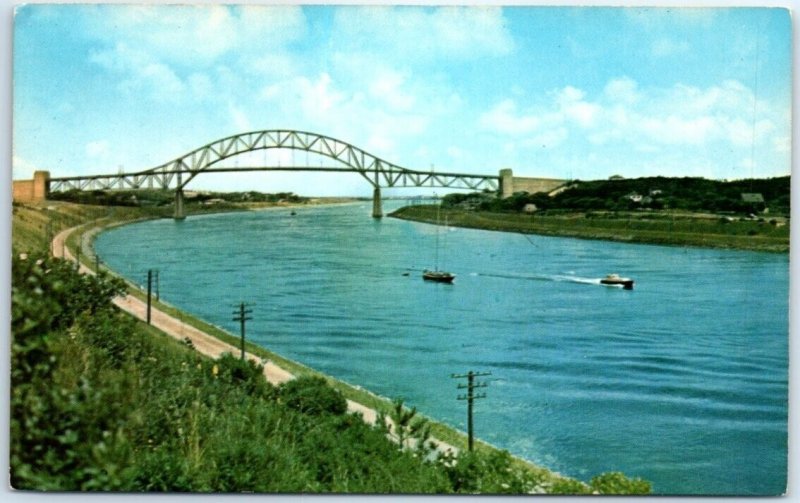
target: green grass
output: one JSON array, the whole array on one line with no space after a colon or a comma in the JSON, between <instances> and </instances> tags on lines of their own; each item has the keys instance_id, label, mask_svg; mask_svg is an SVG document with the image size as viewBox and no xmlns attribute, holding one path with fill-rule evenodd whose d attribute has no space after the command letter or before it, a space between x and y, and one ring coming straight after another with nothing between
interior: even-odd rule
<instances>
[{"instance_id":1,"label":"green grass","mask_svg":"<svg viewBox=\"0 0 800 503\"><path fill-rule=\"evenodd\" d=\"M785 253L789 250L789 225L776 226L766 221L739 221L725 222L719 217L699 217L684 213L634 212L626 213L604 213L600 212L552 214L548 215L491 212L441 208L440 221L446 218L449 225L498 231L523 233L662 245L722 248ZM421 205L401 208L390 215L398 218L436 223L436 206Z\"/></svg>"}]
</instances>

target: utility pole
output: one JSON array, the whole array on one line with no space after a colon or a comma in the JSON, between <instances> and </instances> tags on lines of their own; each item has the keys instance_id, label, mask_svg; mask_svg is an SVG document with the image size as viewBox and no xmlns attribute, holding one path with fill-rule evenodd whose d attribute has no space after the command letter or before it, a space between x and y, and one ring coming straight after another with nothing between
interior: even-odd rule
<instances>
[{"instance_id":1,"label":"utility pole","mask_svg":"<svg viewBox=\"0 0 800 503\"><path fill-rule=\"evenodd\" d=\"M147 285L147 305L146 320L148 325L152 324L151 323L151 303L152 281L152 274L153 270L148 268Z\"/></svg>"},{"instance_id":2,"label":"utility pole","mask_svg":"<svg viewBox=\"0 0 800 503\"><path fill-rule=\"evenodd\" d=\"M253 318L247 315L252 313L252 309L247 308L251 305L244 302L240 302L238 310L234 311L233 314L234 316L233 321L240 321L241 341L241 359L244 360L245 358L245 322Z\"/></svg>"},{"instance_id":3,"label":"utility pole","mask_svg":"<svg viewBox=\"0 0 800 503\"><path fill-rule=\"evenodd\" d=\"M465 374L451 374L451 378L467 378L467 384L458 384L457 389L467 389L466 395L458 395L457 400L467 400L468 426L468 447L469 451L473 450L474 439L473 418L473 400L478 399L485 398L487 394L483 393L475 394L473 389L489 387L485 382L476 383L473 378L478 377L491 375L491 372L476 372L470 371Z\"/></svg>"},{"instance_id":4,"label":"utility pole","mask_svg":"<svg viewBox=\"0 0 800 503\"><path fill-rule=\"evenodd\" d=\"M95 249L95 271L96 275L99 275L100 273L100 259Z\"/></svg>"},{"instance_id":5,"label":"utility pole","mask_svg":"<svg viewBox=\"0 0 800 503\"><path fill-rule=\"evenodd\" d=\"M155 296L157 301L160 301L160 288L159 273L159 269L155 269L155 284L156 292Z\"/></svg>"}]
</instances>

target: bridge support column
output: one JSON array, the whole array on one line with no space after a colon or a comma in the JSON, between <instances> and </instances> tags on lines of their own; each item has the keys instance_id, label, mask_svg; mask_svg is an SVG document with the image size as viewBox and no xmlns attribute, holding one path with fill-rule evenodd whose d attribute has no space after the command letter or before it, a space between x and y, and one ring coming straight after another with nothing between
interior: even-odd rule
<instances>
[{"instance_id":1,"label":"bridge support column","mask_svg":"<svg viewBox=\"0 0 800 503\"><path fill-rule=\"evenodd\" d=\"M382 218L383 214L382 211L381 192L380 187L376 186L373 192L373 205L372 218Z\"/></svg>"},{"instance_id":2,"label":"bridge support column","mask_svg":"<svg viewBox=\"0 0 800 503\"><path fill-rule=\"evenodd\" d=\"M178 188L175 194L175 203L174 220L182 220L186 218L184 207L184 195L182 189Z\"/></svg>"}]
</instances>

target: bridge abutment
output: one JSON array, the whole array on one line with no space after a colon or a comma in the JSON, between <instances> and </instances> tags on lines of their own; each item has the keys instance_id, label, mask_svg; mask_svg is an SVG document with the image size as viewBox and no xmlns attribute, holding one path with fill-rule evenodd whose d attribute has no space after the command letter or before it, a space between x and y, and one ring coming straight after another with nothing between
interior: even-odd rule
<instances>
[{"instance_id":1,"label":"bridge abutment","mask_svg":"<svg viewBox=\"0 0 800 503\"><path fill-rule=\"evenodd\" d=\"M515 177L511 169L502 169L499 173L501 198L506 198L510 197L517 192L526 192L533 194L542 192L549 193L565 185L569 180L545 178Z\"/></svg>"},{"instance_id":2,"label":"bridge abutment","mask_svg":"<svg viewBox=\"0 0 800 503\"><path fill-rule=\"evenodd\" d=\"M380 187L375 186L373 193L373 203L372 218L382 218L383 215L382 210L381 192Z\"/></svg>"},{"instance_id":3,"label":"bridge abutment","mask_svg":"<svg viewBox=\"0 0 800 503\"><path fill-rule=\"evenodd\" d=\"M175 203L174 220L182 220L186 218L184 206L184 195L182 189L177 189L175 195Z\"/></svg>"},{"instance_id":4,"label":"bridge abutment","mask_svg":"<svg viewBox=\"0 0 800 503\"><path fill-rule=\"evenodd\" d=\"M49 193L49 182L50 176L49 171L43 171L39 170L34 172L33 180L14 180L12 183L12 197L14 202L36 202L46 200Z\"/></svg>"}]
</instances>

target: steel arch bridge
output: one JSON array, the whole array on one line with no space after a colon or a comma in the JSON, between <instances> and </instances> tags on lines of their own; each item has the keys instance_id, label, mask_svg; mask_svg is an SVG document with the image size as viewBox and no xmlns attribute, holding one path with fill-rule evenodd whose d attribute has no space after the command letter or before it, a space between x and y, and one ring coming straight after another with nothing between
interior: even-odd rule
<instances>
[{"instance_id":1,"label":"steel arch bridge","mask_svg":"<svg viewBox=\"0 0 800 503\"><path fill-rule=\"evenodd\" d=\"M361 174L373 187L373 217L382 217L380 189L384 187L433 187L499 191L500 176L412 170L395 165L341 140L313 133L293 130L262 130L233 135L207 144L171 161L151 169L132 173L50 178L48 192L74 190L115 190L148 188L175 189L175 218L184 218L183 188L200 173L259 171L308 171L351 172ZM293 166L265 166L225 167L218 165L221 161L250 152L269 149L291 149L320 155L336 161L332 167Z\"/></svg>"}]
</instances>

